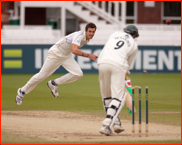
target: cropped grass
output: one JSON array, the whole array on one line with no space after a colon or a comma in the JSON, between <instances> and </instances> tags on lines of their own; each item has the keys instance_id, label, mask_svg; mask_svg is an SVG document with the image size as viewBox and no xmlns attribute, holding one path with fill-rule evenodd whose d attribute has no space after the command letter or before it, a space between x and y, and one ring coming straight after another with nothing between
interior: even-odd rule
<instances>
[{"instance_id":1,"label":"cropped grass","mask_svg":"<svg viewBox=\"0 0 182 145\"><path fill-rule=\"evenodd\" d=\"M60 95L59 98L54 98L51 93L49 88L47 86L47 81L60 77L65 74L55 74L51 76L45 80L39 83L33 91L26 95L21 106L16 105L15 98L17 93L17 89L22 87L34 74L1 74L1 110L3 111L8 110L6 111L41 110L47 110L68 111L82 113L93 114L99 116L105 116L105 114L100 93L100 90L98 78L98 74L86 74L79 80L75 82L66 84L59 86L58 90ZM172 125L181 126L181 74L131 74L129 77L131 78L132 86L142 86L142 120L145 121L145 86L149 86L149 94L148 98L149 102L149 123L156 123ZM131 115L127 111L126 104L119 115L122 114L121 119L126 119L131 121ZM136 110L138 107L138 100L136 97L135 100ZM166 112L161 114L157 114L157 112ZM136 112L136 121L138 116ZM137 91L135 95L137 98ZM165 144L165 140L163 143ZM162 144L161 140L160 142Z\"/></svg>"}]
</instances>

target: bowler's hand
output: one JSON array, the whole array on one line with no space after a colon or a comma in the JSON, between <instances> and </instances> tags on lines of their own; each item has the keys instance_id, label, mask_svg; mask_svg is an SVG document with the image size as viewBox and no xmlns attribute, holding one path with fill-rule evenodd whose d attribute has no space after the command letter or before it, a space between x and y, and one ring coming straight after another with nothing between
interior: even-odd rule
<instances>
[{"instance_id":1,"label":"bowler's hand","mask_svg":"<svg viewBox=\"0 0 182 145\"><path fill-rule=\"evenodd\" d=\"M97 60L98 56L97 56L93 54L89 54L89 56L88 57L93 60Z\"/></svg>"}]
</instances>

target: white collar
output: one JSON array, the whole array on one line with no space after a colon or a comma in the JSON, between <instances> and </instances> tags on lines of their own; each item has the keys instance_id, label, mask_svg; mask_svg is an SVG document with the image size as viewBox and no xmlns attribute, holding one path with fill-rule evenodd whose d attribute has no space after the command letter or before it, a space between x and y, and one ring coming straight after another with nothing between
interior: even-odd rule
<instances>
[{"instance_id":1,"label":"white collar","mask_svg":"<svg viewBox=\"0 0 182 145\"><path fill-rule=\"evenodd\" d=\"M84 37L83 41L85 41L89 42L90 38L89 40L86 40L86 35L84 30Z\"/></svg>"}]
</instances>

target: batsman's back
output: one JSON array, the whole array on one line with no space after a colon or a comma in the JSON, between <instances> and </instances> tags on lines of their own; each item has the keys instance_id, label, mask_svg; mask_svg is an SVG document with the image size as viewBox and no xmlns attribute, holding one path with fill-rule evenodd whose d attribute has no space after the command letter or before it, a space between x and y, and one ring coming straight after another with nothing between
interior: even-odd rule
<instances>
[{"instance_id":1,"label":"batsman's back","mask_svg":"<svg viewBox=\"0 0 182 145\"><path fill-rule=\"evenodd\" d=\"M115 63L120 63L118 64L123 66L121 67L128 67L128 57L134 53L136 54L138 48L137 44L134 39L131 35L121 31L116 31L118 32L113 33L110 37L103 49L101 53L100 54L98 61L98 64L106 60L111 61Z\"/></svg>"}]
</instances>

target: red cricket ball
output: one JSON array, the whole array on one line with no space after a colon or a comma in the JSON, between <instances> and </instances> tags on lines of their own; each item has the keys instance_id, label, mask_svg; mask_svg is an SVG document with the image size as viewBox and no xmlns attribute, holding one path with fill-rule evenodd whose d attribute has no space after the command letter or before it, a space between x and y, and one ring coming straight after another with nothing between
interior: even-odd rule
<instances>
[{"instance_id":1,"label":"red cricket ball","mask_svg":"<svg viewBox=\"0 0 182 145\"><path fill-rule=\"evenodd\" d=\"M171 24L171 20L169 19L167 19L166 22L166 24L169 24L167 25Z\"/></svg>"}]
</instances>

